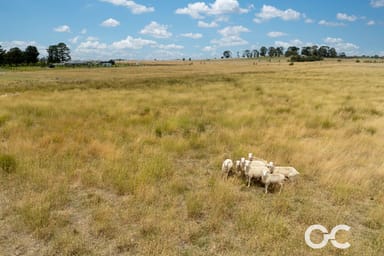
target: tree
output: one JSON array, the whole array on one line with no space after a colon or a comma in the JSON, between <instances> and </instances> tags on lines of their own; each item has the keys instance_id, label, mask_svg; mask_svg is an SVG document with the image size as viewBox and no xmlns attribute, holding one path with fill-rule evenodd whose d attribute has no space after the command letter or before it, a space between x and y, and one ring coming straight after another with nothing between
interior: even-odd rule
<instances>
[{"instance_id":1,"label":"tree","mask_svg":"<svg viewBox=\"0 0 384 256\"><path fill-rule=\"evenodd\" d=\"M264 46L263 45L260 49L260 55L264 57L266 56L268 49Z\"/></svg>"},{"instance_id":2,"label":"tree","mask_svg":"<svg viewBox=\"0 0 384 256\"><path fill-rule=\"evenodd\" d=\"M279 57L283 55L284 53L284 47L281 46L276 48L277 57Z\"/></svg>"},{"instance_id":3,"label":"tree","mask_svg":"<svg viewBox=\"0 0 384 256\"><path fill-rule=\"evenodd\" d=\"M48 62L51 63L60 63L65 62L71 60L70 51L70 50L66 45L65 43L60 43L56 45L50 45L48 49L47 48L48 56Z\"/></svg>"},{"instance_id":4,"label":"tree","mask_svg":"<svg viewBox=\"0 0 384 256\"><path fill-rule=\"evenodd\" d=\"M34 64L38 62L38 59L39 53L36 47L34 46L29 46L25 49L24 56L25 62L28 64Z\"/></svg>"},{"instance_id":5,"label":"tree","mask_svg":"<svg viewBox=\"0 0 384 256\"><path fill-rule=\"evenodd\" d=\"M5 61L6 51L2 49L2 47L0 44L0 65L6 64L5 63Z\"/></svg>"},{"instance_id":6,"label":"tree","mask_svg":"<svg viewBox=\"0 0 384 256\"><path fill-rule=\"evenodd\" d=\"M231 58L232 54L230 50L227 50L223 52L223 58Z\"/></svg>"},{"instance_id":7,"label":"tree","mask_svg":"<svg viewBox=\"0 0 384 256\"><path fill-rule=\"evenodd\" d=\"M254 49L256 50L252 50L252 57L255 58L259 58L260 54L258 50Z\"/></svg>"},{"instance_id":8,"label":"tree","mask_svg":"<svg viewBox=\"0 0 384 256\"><path fill-rule=\"evenodd\" d=\"M7 63L11 65L15 64L16 65L22 64L24 61L24 56L23 51L22 51L17 47L13 47L15 48L12 48L6 53L5 58Z\"/></svg>"},{"instance_id":9,"label":"tree","mask_svg":"<svg viewBox=\"0 0 384 256\"><path fill-rule=\"evenodd\" d=\"M328 52L328 56L332 58L333 58L337 57L337 53L335 48L330 48Z\"/></svg>"},{"instance_id":10,"label":"tree","mask_svg":"<svg viewBox=\"0 0 384 256\"><path fill-rule=\"evenodd\" d=\"M328 56L329 54L329 49L331 49L327 46L321 46L318 50L318 56L323 57L330 57Z\"/></svg>"},{"instance_id":11,"label":"tree","mask_svg":"<svg viewBox=\"0 0 384 256\"><path fill-rule=\"evenodd\" d=\"M301 55L310 56L311 56L311 47L305 46L306 47L302 47L301 54Z\"/></svg>"},{"instance_id":12,"label":"tree","mask_svg":"<svg viewBox=\"0 0 384 256\"><path fill-rule=\"evenodd\" d=\"M278 55L277 54L276 48L272 47L269 47L268 50L268 54L270 57L274 57Z\"/></svg>"},{"instance_id":13,"label":"tree","mask_svg":"<svg viewBox=\"0 0 384 256\"><path fill-rule=\"evenodd\" d=\"M288 48L285 54L286 57L294 56L298 55L298 51L301 50L297 47L295 46L292 46L288 47Z\"/></svg>"},{"instance_id":14,"label":"tree","mask_svg":"<svg viewBox=\"0 0 384 256\"><path fill-rule=\"evenodd\" d=\"M317 45L313 45L311 48L311 56L318 56L318 46Z\"/></svg>"},{"instance_id":15,"label":"tree","mask_svg":"<svg viewBox=\"0 0 384 256\"><path fill-rule=\"evenodd\" d=\"M246 50L244 51L242 56L245 58L251 58L252 56L251 51L250 50Z\"/></svg>"}]
</instances>

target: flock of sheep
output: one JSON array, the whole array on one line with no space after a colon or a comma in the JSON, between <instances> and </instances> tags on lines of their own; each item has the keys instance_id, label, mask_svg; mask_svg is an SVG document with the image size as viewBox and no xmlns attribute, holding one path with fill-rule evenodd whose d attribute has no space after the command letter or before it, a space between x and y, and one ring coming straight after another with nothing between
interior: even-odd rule
<instances>
[{"instance_id":1,"label":"flock of sheep","mask_svg":"<svg viewBox=\"0 0 384 256\"><path fill-rule=\"evenodd\" d=\"M264 160L255 160L252 153L248 153L248 159L243 157L239 160L235 161L235 165L231 159L227 159L223 161L222 168L222 174L228 178L229 174L232 173L237 174L235 175L246 177L248 182L248 186L249 188L252 178L256 179L262 182L265 186L265 193L267 193L269 185L279 184L280 188L279 193L281 193L282 187L284 182L299 174L299 173L294 167L282 166L274 166L273 162L269 162L269 163Z\"/></svg>"}]
</instances>

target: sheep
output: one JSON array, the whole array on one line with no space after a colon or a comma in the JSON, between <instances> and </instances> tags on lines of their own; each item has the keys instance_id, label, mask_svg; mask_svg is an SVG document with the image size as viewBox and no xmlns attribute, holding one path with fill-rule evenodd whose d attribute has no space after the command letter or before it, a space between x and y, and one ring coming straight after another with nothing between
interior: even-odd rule
<instances>
[{"instance_id":1,"label":"sheep","mask_svg":"<svg viewBox=\"0 0 384 256\"><path fill-rule=\"evenodd\" d=\"M265 194L267 194L269 185L272 184L279 184L280 186L279 194L280 194L285 180L285 176L282 174L278 173L272 174L266 170L264 170L261 179L262 181L265 185Z\"/></svg>"},{"instance_id":2,"label":"sheep","mask_svg":"<svg viewBox=\"0 0 384 256\"><path fill-rule=\"evenodd\" d=\"M243 168L241 160L236 160L235 165L235 169L238 176L241 176L243 173L244 168Z\"/></svg>"},{"instance_id":3,"label":"sheep","mask_svg":"<svg viewBox=\"0 0 384 256\"><path fill-rule=\"evenodd\" d=\"M273 166L271 169L272 173L275 174L283 174L286 178L290 180L293 177L300 174L294 167L284 166Z\"/></svg>"},{"instance_id":4,"label":"sheep","mask_svg":"<svg viewBox=\"0 0 384 256\"><path fill-rule=\"evenodd\" d=\"M253 153L248 153L248 160L251 161L253 160Z\"/></svg>"},{"instance_id":5,"label":"sheep","mask_svg":"<svg viewBox=\"0 0 384 256\"><path fill-rule=\"evenodd\" d=\"M251 164L252 162L248 160L246 160L245 163L245 176L248 177L248 185L246 186L250 187L250 183L252 178L261 179L264 172L268 172L269 173L270 171L268 167L264 165L253 165Z\"/></svg>"},{"instance_id":6,"label":"sheep","mask_svg":"<svg viewBox=\"0 0 384 256\"><path fill-rule=\"evenodd\" d=\"M229 172L231 172L233 167L233 161L230 159L225 159L222 164L222 170L223 174L226 174L226 178L228 179Z\"/></svg>"},{"instance_id":7,"label":"sheep","mask_svg":"<svg viewBox=\"0 0 384 256\"><path fill-rule=\"evenodd\" d=\"M263 160L254 160L252 161L251 161L250 165L253 166L264 166L268 167L272 172L273 166L274 168L274 164L273 162L269 162L269 164L267 161Z\"/></svg>"}]
</instances>

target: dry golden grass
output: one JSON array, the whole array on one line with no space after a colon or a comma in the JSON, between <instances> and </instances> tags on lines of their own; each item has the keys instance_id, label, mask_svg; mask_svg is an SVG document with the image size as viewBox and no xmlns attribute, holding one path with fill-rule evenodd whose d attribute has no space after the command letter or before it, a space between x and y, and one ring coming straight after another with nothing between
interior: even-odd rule
<instances>
[{"instance_id":1,"label":"dry golden grass","mask_svg":"<svg viewBox=\"0 0 384 256\"><path fill-rule=\"evenodd\" d=\"M0 170L0 251L5 255L208 255L382 255L384 251L384 194L382 187L384 180L384 99L384 70L382 64L344 62L295 63L292 67L286 62L257 62L242 60L184 63L153 63L149 65L109 68L7 70L0 72L0 154L12 156L16 161L16 169L9 173ZM296 181L285 185L282 193L263 194L263 188L256 184L248 189L243 180L233 177L226 181L221 178L220 168L222 160L228 157L237 159L251 151L258 157L274 161L277 165L293 165L302 173ZM312 250L304 243L304 232L311 224L322 224L329 229L343 223L352 227L351 232L337 237L341 241L347 240L353 245L346 251L337 250L330 245L321 250Z\"/></svg>"}]
</instances>

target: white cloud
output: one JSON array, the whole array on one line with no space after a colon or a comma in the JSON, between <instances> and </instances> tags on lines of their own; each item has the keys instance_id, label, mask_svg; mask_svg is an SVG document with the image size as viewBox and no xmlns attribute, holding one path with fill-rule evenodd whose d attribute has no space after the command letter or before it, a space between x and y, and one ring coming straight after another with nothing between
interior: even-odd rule
<instances>
[{"instance_id":1,"label":"white cloud","mask_svg":"<svg viewBox=\"0 0 384 256\"><path fill-rule=\"evenodd\" d=\"M377 23L373 20L371 20L367 22L368 27L369 26L372 26L376 24Z\"/></svg>"},{"instance_id":2,"label":"white cloud","mask_svg":"<svg viewBox=\"0 0 384 256\"><path fill-rule=\"evenodd\" d=\"M152 7L149 7L135 3L134 1L124 0L101 0L99 1L110 3L117 6L123 6L129 8L133 14L139 14L151 12L153 12L156 10Z\"/></svg>"},{"instance_id":3,"label":"white cloud","mask_svg":"<svg viewBox=\"0 0 384 256\"><path fill-rule=\"evenodd\" d=\"M32 46L36 46L37 43L34 41L23 41L16 40L12 41L6 41L0 42L0 44L2 47L2 48L10 50L9 49L16 47L21 48L19 49L24 50L27 46L32 45Z\"/></svg>"},{"instance_id":4,"label":"white cloud","mask_svg":"<svg viewBox=\"0 0 384 256\"><path fill-rule=\"evenodd\" d=\"M233 13L240 13L240 14L249 12L249 9L241 8L237 0L215 0L214 3L207 4L204 2L197 2L188 4L186 8L180 8L176 9L175 14L183 14L188 15L195 19L201 19L205 17L203 16L210 15L223 15Z\"/></svg>"},{"instance_id":5,"label":"white cloud","mask_svg":"<svg viewBox=\"0 0 384 256\"><path fill-rule=\"evenodd\" d=\"M129 35L126 39L112 43L111 47L115 49L140 49L146 46L152 46L157 44L155 41L143 39L141 38L134 38L130 36Z\"/></svg>"},{"instance_id":6,"label":"white cloud","mask_svg":"<svg viewBox=\"0 0 384 256\"><path fill-rule=\"evenodd\" d=\"M160 49L169 50L174 49L174 50L178 49L182 49L185 47L181 45L172 44L162 45L164 44L160 44L153 47L155 47Z\"/></svg>"},{"instance_id":7,"label":"white cloud","mask_svg":"<svg viewBox=\"0 0 384 256\"><path fill-rule=\"evenodd\" d=\"M307 16L304 12L302 15L302 16L304 20L304 22L310 24L310 23L314 23L315 21Z\"/></svg>"},{"instance_id":8,"label":"white cloud","mask_svg":"<svg viewBox=\"0 0 384 256\"><path fill-rule=\"evenodd\" d=\"M218 46L223 47L235 46L239 46L248 44L248 41L245 40L238 36L229 36L227 37L221 37L223 38L216 40L218 39L211 40L211 43Z\"/></svg>"},{"instance_id":9,"label":"white cloud","mask_svg":"<svg viewBox=\"0 0 384 256\"><path fill-rule=\"evenodd\" d=\"M87 36L87 41L98 41L99 39L98 38L93 36L89 36L88 38Z\"/></svg>"},{"instance_id":10,"label":"white cloud","mask_svg":"<svg viewBox=\"0 0 384 256\"><path fill-rule=\"evenodd\" d=\"M143 28L140 32L142 34L150 35L156 38L168 38L172 36L172 33L168 31L168 26L164 25L162 25L154 21L152 21L152 22Z\"/></svg>"},{"instance_id":11,"label":"white cloud","mask_svg":"<svg viewBox=\"0 0 384 256\"><path fill-rule=\"evenodd\" d=\"M295 40L285 41L275 41L275 43L274 43L276 47L284 47L286 49L291 46L295 46L300 48L307 45L315 45L312 43L305 43L298 39L293 39Z\"/></svg>"},{"instance_id":12,"label":"white cloud","mask_svg":"<svg viewBox=\"0 0 384 256\"><path fill-rule=\"evenodd\" d=\"M305 23L306 23L310 24L316 22L312 19L308 18L306 20L305 18Z\"/></svg>"},{"instance_id":13,"label":"white cloud","mask_svg":"<svg viewBox=\"0 0 384 256\"><path fill-rule=\"evenodd\" d=\"M193 18L195 19L199 19L203 18L202 14L208 13L210 9L204 2L195 2L197 3L192 3L188 4L188 6L184 8L180 8L175 11L176 14L182 14L189 15Z\"/></svg>"},{"instance_id":14,"label":"white cloud","mask_svg":"<svg viewBox=\"0 0 384 256\"><path fill-rule=\"evenodd\" d=\"M371 3L371 6L375 8L384 7L384 0L371 0L370 5Z\"/></svg>"},{"instance_id":15,"label":"white cloud","mask_svg":"<svg viewBox=\"0 0 384 256\"><path fill-rule=\"evenodd\" d=\"M323 40L325 43L332 44L338 44L343 42L344 41L340 38L336 38L328 37Z\"/></svg>"},{"instance_id":16,"label":"white cloud","mask_svg":"<svg viewBox=\"0 0 384 256\"><path fill-rule=\"evenodd\" d=\"M80 33L81 34L86 34L87 33L87 29L82 29Z\"/></svg>"},{"instance_id":17,"label":"white cloud","mask_svg":"<svg viewBox=\"0 0 384 256\"><path fill-rule=\"evenodd\" d=\"M340 22L332 22L324 20L320 20L318 24L320 25L332 27L336 27L345 26L345 24Z\"/></svg>"},{"instance_id":18,"label":"white cloud","mask_svg":"<svg viewBox=\"0 0 384 256\"><path fill-rule=\"evenodd\" d=\"M216 51L216 48L212 46L207 46L203 47L202 51L208 52L212 52Z\"/></svg>"},{"instance_id":19,"label":"white cloud","mask_svg":"<svg viewBox=\"0 0 384 256\"><path fill-rule=\"evenodd\" d=\"M82 51L86 52L94 50L100 50L105 49L107 48L107 44L103 43L100 43L99 41L89 40L91 41L81 42L77 48L78 51Z\"/></svg>"},{"instance_id":20,"label":"white cloud","mask_svg":"<svg viewBox=\"0 0 384 256\"><path fill-rule=\"evenodd\" d=\"M251 31L247 28L242 26L228 26L218 31L218 33L222 35L224 37L236 36L241 35L239 34L245 32L249 32Z\"/></svg>"},{"instance_id":21,"label":"white cloud","mask_svg":"<svg viewBox=\"0 0 384 256\"><path fill-rule=\"evenodd\" d=\"M237 0L217 0L212 4L210 4L211 7L210 14L217 15L219 15L231 13L246 13L249 11L248 9L240 8L240 6Z\"/></svg>"},{"instance_id":22,"label":"white cloud","mask_svg":"<svg viewBox=\"0 0 384 256\"><path fill-rule=\"evenodd\" d=\"M260 23L264 21L267 21L274 18L279 18L285 21L296 20L300 19L303 15L301 13L292 9L282 10L276 8L276 7L268 5L263 5L261 12L255 14L256 17L253 22Z\"/></svg>"},{"instance_id":23,"label":"white cloud","mask_svg":"<svg viewBox=\"0 0 384 256\"><path fill-rule=\"evenodd\" d=\"M274 38L279 37L286 36L287 34L283 32L273 31L266 34L268 35L266 36Z\"/></svg>"},{"instance_id":24,"label":"white cloud","mask_svg":"<svg viewBox=\"0 0 384 256\"><path fill-rule=\"evenodd\" d=\"M337 13L337 15L336 16L338 20L347 21L352 22L357 20L357 17L353 15L348 15L344 13Z\"/></svg>"},{"instance_id":25,"label":"white cloud","mask_svg":"<svg viewBox=\"0 0 384 256\"><path fill-rule=\"evenodd\" d=\"M69 42L73 44L77 44L80 38L80 36L76 36L76 37L69 39Z\"/></svg>"},{"instance_id":26,"label":"white cloud","mask_svg":"<svg viewBox=\"0 0 384 256\"><path fill-rule=\"evenodd\" d=\"M177 51L174 49L166 50L168 49L159 49L152 52L151 52L146 55L146 59L169 59L179 59L183 57L184 55L184 53Z\"/></svg>"},{"instance_id":27,"label":"white cloud","mask_svg":"<svg viewBox=\"0 0 384 256\"><path fill-rule=\"evenodd\" d=\"M358 55L358 52L359 46L349 42L346 42L342 39L340 38L336 38L328 37L323 40L323 41L331 47L334 47L338 53L343 52L344 52L348 55Z\"/></svg>"},{"instance_id":28,"label":"white cloud","mask_svg":"<svg viewBox=\"0 0 384 256\"><path fill-rule=\"evenodd\" d=\"M198 39L202 38L202 34L198 33L183 33L185 34L181 34L181 36L193 39Z\"/></svg>"},{"instance_id":29,"label":"white cloud","mask_svg":"<svg viewBox=\"0 0 384 256\"><path fill-rule=\"evenodd\" d=\"M101 26L106 27L115 27L120 25L120 22L112 18L110 18L106 20L101 23Z\"/></svg>"},{"instance_id":30,"label":"white cloud","mask_svg":"<svg viewBox=\"0 0 384 256\"><path fill-rule=\"evenodd\" d=\"M61 25L63 26L59 26L55 28L54 29L55 32L66 33L70 33L70 27L67 25Z\"/></svg>"},{"instance_id":31,"label":"white cloud","mask_svg":"<svg viewBox=\"0 0 384 256\"><path fill-rule=\"evenodd\" d=\"M215 22L214 21L210 23L205 22L201 21L198 21L198 27L205 28L211 28L218 27L218 24Z\"/></svg>"},{"instance_id":32,"label":"white cloud","mask_svg":"<svg viewBox=\"0 0 384 256\"><path fill-rule=\"evenodd\" d=\"M249 32L251 31L247 28L242 26L228 26L218 31L219 34L222 35L222 38L217 40L218 39L211 40L211 43L220 47L224 46L228 47L229 46L236 46L245 45L249 42L241 38L240 34L245 32Z\"/></svg>"}]
</instances>

